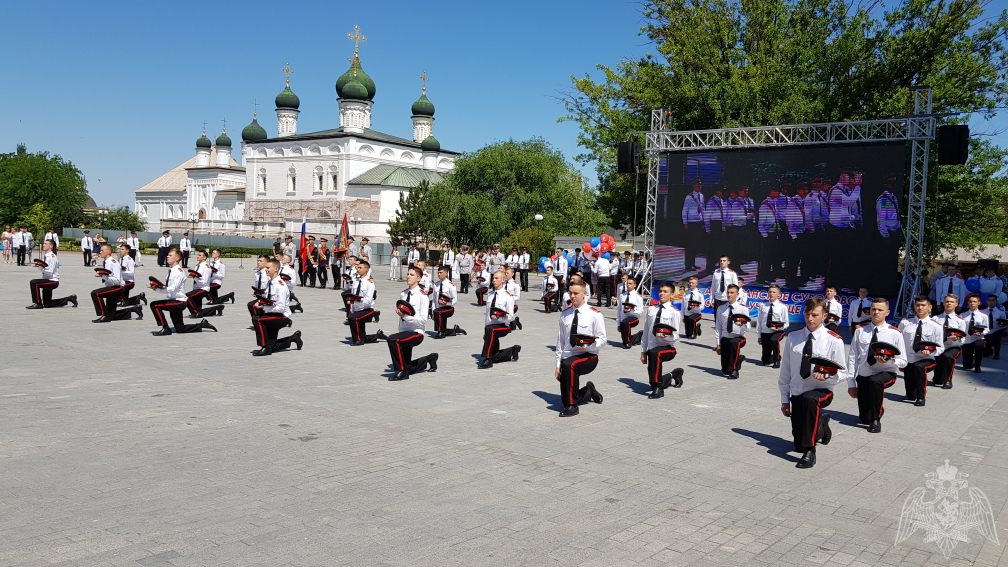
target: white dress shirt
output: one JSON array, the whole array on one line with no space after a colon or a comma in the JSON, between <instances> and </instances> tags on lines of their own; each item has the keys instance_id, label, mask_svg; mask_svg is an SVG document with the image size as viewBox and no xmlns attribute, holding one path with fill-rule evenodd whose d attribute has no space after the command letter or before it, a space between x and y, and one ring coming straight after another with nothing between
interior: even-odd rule
<instances>
[{"instance_id":1,"label":"white dress shirt","mask_svg":"<svg viewBox=\"0 0 1008 567\"><path fill-rule=\"evenodd\" d=\"M586 353L598 354L600 348L607 343L607 338L603 315L595 308L588 305L587 301L579 307L571 307L564 310L561 314L559 322L558 338L555 350L556 356L556 368L560 368L563 359ZM595 337L595 341L582 347L575 347L570 345L570 337L571 333ZM572 328L575 313L577 313L578 320L576 329Z\"/></svg>"},{"instance_id":2,"label":"white dress shirt","mask_svg":"<svg viewBox=\"0 0 1008 567\"><path fill-rule=\"evenodd\" d=\"M738 285L738 278L736 273L730 268L723 270L719 267L714 271L710 287L712 299L719 301L727 301L727 290L728 286L733 284ZM721 289L723 282L724 290Z\"/></svg>"},{"instance_id":3,"label":"white dress shirt","mask_svg":"<svg viewBox=\"0 0 1008 567\"><path fill-rule=\"evenodd\" d=\"M904 352L902 335L898 328L884 323L877 327L870 322L855 331L849 350L845 373L849 388L857 388L856 376L869 376L879 372L895 372L905 367L907 363L906 353ZM873 365L869 365L867 361L870 353L869 345L876 329L878 330L877 339L881 342L885 342L897 347L901 352L887 362L878 361Z\"/></svg>"},{"instance_id":4,"label":"white dress shirt","mask_svg":"<svg viewBox=\"0 0 1008 567\"><path fill-rule=\"evenodd\" d=\"M784 349L781 353L781 367L778 382L782 404L789 403L791 396L798 396L805 392L817 389L833 389L845 375L843 369L826 380L822 381L818 380L811 375L805 378L801 378L801 366L804 348L810 331L806 328L788 334ZM833 361L842 367L844 364L845 350L843 341L837 333L828 330L825 326L820 326L815 332L811 332L813 339L812 354Z\"/></svg>"},{"instance_id":5,"label":"white dress shirt","mask_svg":"<svg viewBox=\"0 0 1008 567\"><path fill-rule=\"evenodd\" d=\"M650 306L647 311L647 317L642 334L641 349L642 353L659 346L674 346L679 337L679 332L681 328L681 314L674 306L671 301L658 305ZM667 334L663 337L658 337L654 331L654 326L658 323L671 326L674 330L671 334Z\"/></svg>"},{"instance_id":6,"label":"white dress shirt","mask_svg":"<svg viewBox=\"0 0 1008 567\"><path fill-rule=\"evenodd\" d=\"M915 317L902 319L898 327L902 334L903 344L897 346L903 346L909 364L923 360L929 360L941 354L944 350L944 333L942 327L930 318L920 319ZM921 340L935 343L940 346L929 356L925 356L914 350L913 346L915 341L918 323L921 323Z\"/></svg>"}]
</instances>

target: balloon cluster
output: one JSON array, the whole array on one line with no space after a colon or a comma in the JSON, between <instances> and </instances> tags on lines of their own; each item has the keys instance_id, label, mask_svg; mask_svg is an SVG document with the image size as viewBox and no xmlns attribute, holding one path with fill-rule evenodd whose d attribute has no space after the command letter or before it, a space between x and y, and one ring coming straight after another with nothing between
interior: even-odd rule
<instances>
[{"instance_id":1,"label":"balloon cluster","mask_svg":"<svg viewBox=\"0 0 1008 567\"><path fill-rule=\"evenodd\" d=\"M982 282L977 277L972 277L965 282L965 286L969 292L980 294L981 304L981 309L986 303L987 297L997 290L997 283L992 280L986 280ZM998 305L1003 305L1008 299L1008 294L1001 292L996 296Z\"/></svg>"},{"instance_id":2,"label":"balloon cluster","mask_svg":"<svg viewBox=\"0 0 1008 567\"><path fill-rule=\"evenodd\" d=\"M583 243L582 250L585 255L596 259L600 257L610 259L610 254L615 248L615 242L612 236L607 234L603 234L598 237L593 238L588 242Z\"/></svg>"}]
</instances>

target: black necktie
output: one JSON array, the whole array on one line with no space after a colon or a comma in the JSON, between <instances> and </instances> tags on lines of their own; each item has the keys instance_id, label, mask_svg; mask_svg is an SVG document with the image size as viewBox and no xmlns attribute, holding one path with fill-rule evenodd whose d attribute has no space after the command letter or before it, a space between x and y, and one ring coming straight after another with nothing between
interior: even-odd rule
<instances>
[{"instance_id":1,"label":"black necktie","mask_svg":"<svg viewBox=\"0 0 1008 567\"><path fill-rule=\"evenodd\" d=\"M654 329L657 325L661 324L661 318L664 307L664 303L659 305L659 310L656 312L653 329L652 330L653 334L657 335Z\"/></svg>"},{"instance_id":2,"label":"black necktie","mask_svg":"<svg viewBox=\"0 0 1008 567\"><path fill-rule=\"evenodd\" d=\"M569 342L572 347L578 346L573 336L578 333L578 315L579 309L575 309L573 317L571 324L569 335Z\"/></svg>"},{"instance_id":3,"label":"black necktie","mask_svg":"<svg viewBox=\"0 0 1008 567\"><path fill-rule=\"evenodd\" d=\"M724 293L726 289L725 280L725 275L723 271L722 271L721 275L720 286L720 293Z\"/></svg>"},{"instance_id":4,"label":"black necktie","mask_svg":"<svg viewBox=\"0 0 1008 567\"><path fill-rule=\"evenodd\" d=\"M919 344L922 340L922 329L923 321L919 319L917 326L912 347L915 352L919 352Z\"/></svg>"},{"instance_id":5,"label":"black necktie","mask_svg":"<svg viewBox=\"0 0 1008 567\"><path fill-rule=\"evenodd\" d=\"M169 286L172 270L170 267L167 277L166 275L165 287Z\"/></svg>"},{"instance_id":6,"label":"black necktie","mask_svg":"<svg viewBox=\"0 0 1008 567\"><path fill-rule=\"evenodd\" d=\"M359 279L357 285L356 290L354 293L354 295L359 297L360 296L360 292L361 282Z\"/></svg>"},{"instance_id":7,"label":"black necktie","mask_svg":"<svg viewBox=\"0 0 1008 567\"><path fill-rule=\"evenodd\" d=\"M859 299L859 304L858 313L859 317L865 316L864 315L865 310L864 305L864 299L860 300Z\"/></svg>"},{"instance_id":8,"label":"black necktie","mask_svg":"<svg viewBox=\"0 0 1008 567\"><path fill-rule=\"evenodd\" d=\"M767 316L766 317L765 326L768 330L772 331L771 325L773 321L773 316L772 318L773 310L773 304L772 302L768 304Z\"/></svg>"},{"instance_id":9,"label":"black necktie","mask_svg":"<svg viewBox=\"0 0 1008 567\"><path fill-rule=\"evenodd\" d=\"M972 334L974 325L974 318L975 316L971 314L971 316L968 327L968 331L971 335Z\"/></svg>"},{"instance_id":10,"label":"black necktie","mask_svg":"<svg viewBox=\"0 0 1008 567\"><path fill-rule=\"evenodd\" d=\"M867 358L867 361L870 366L874 365L877 361L874 352L871 348L872 345L878 342L878 328L876 327L873 331L869 346L869 354Z\"/></svg>"},{"instance_id":11,"label":"black necktie","mask_svg":"<svg viewBox=\"0 0 1008 567\"><path fill-rule=\"evenodd\" d=\"M496 300L498 292L499 291L495 289L493 293L493 296L490 307L490 314L493 315L493 312L496 306Z\"/></svg>"},{"instance_id":12,"label":"black necktie","mask_svg":"<svg viewBox=\"0 0 1008 567\"><path fill-rule=\"evenodd\" d=\"M953 293L953 283L954 281L950 275L949 280L948 289L947 293L949 294Z\"/></svg>"},{"instance_id":13,"label":"black necktie","mask_svg":"<svg viewBox=\"0 0 1008 567\"><path fill-rule=\"evenodd\" d=\"M729 334L733 332L733 323L732 319L733 315L733 306L729 304L729 308L728 313L726 324L726 330Z\"/></svg>"},{"instance_id":14,"label":"black necktie","mask_svg":"<svg viewBox=\"0 0 1008 567\"><path fill-rule=\"evenodd\" d=\"M800 374L801 378L808 378L811 374L811 358L813 354L813 347L814 335L810 331L803 347L802 356L800 367Z\"/></svg>"}]
</instances>

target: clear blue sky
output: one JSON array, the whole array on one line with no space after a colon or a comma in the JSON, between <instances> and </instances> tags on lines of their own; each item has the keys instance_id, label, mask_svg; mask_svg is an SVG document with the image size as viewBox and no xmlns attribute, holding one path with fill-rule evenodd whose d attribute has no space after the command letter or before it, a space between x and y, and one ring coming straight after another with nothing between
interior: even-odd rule
<instances>
[{"instance_id":1,"label":"clear blue sky","mask_svg":"<svg viewBox=\"0 0 1008 567\"><path fill-rule=\"evenodd\" d=\"M420 95L420 73L428 71L428 95L437 108L435 134L445 149L469 152L494 141L542 136L571 159L578 152L576 124L555 122L565 112L557 97L570 83L570 76L593 72L597 63L613 65L624 57L638 58L649 47L639 35L640 5L634 1L592 0L561 2L519 0L505 3L462 2L304 3L263 2L159 3L54 2L49 4L15 3L6 6L0 49L8 55L0 117L0 152L12 151L17 143L63 156L84 171L92 197L101 205L132 204L134 190L191 156L204 119L211 139L220 133L222 117L237 151L241 129L251 121L253 99L259 101L259 121L272 137L277 133L273 99L285 86L281 69L288 60L293 69L292 88L301 100L299 132L338 127L335 81L348 68L353 46L346 36L356 23L367 38L361 49L362 64L377 86L372 122L374 130L411 138L410 104ZM973 130L991 132L1008 127L1004 117L992 124L973 120ZM1008 146L1008 134L995 139ZM583 169L594 180L590 166Z\"/></svg>"}]
</instances>

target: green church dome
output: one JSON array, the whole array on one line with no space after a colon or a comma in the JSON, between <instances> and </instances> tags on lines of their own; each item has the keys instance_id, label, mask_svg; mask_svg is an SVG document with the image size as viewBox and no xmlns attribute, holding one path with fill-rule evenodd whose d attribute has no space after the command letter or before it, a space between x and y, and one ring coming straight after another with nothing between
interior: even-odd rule
<instances>
[{"instance_id":1,"label":"green church dome","mask_svg":"<svg viewBox=\"0 0 1008 567\"><path fill-rule=\"evenodd\" d=\"M195 146L198 148L204 148L209 149L212 145L212 141L206 136L205 131L197 141Z\"/></svg>"},{"instance_id":2,"label":"green church dome","mask_svg":"<svg viewBox=\"0 0 1008 567\"><path fill-rule=\"evenodd\" d=\"M252 122L242 130L242 140L245 142L251 142L264 140L268 138L268 135L264 128L258 123L255 117Z\"/></svg>"},{"instance_id":3,"label":"green church dome","mask_svg":"<svg viewBox=\"0 0 1008 567\"><path fill-rule=\"evenodd\" d=\"M299 98L291 90L288 81L285 89L275 97L276 109L291 109L298 110L300 103Z\"/></svg>"},{"instance_id":4,"label":"green church dome","mask_svg":"<svg viewBox=\"0 0 1008 567\"><path fill-rule=\"evenodd\" d=\"M431 134L425 139L421 143L421 149L425 152L436 152L440 151L440 144Z\"/></svg>"},{"instance_id":5,"label":"green church dome","mask_svg":"<svg viewBox=\"0 0 1008 567\"><path fill-rule=\"evenodd\" d=\"M424 93L412 106L412 112L414 116L424 116L433 117L435 110L434 106Z\"/></svg>"},{"instance_id":6,"label":"green church dome","mask_svg":"<svg viewBox=\"0 0 1008 567\"><path fill-rule=\"evenodd\" d=\"M231 147L232 143L230 138L226 134L226 132L222 132L222 133L216 140L216 146L221 147Z\"/></svg>"},{"instance_id":7,"label":"green church dome","mask_svg":"<svg viewBox=\"0 0 1008 567\"><path fill-rule=\"evenodd\" d=\"M359 60L355 60L348 71L338 78L336 85L336 89L337 95L341 98L359 98L357 97L349 97L343 92L347 84L354 78L365 88L366 95L361 100L373 100L376 90L374 81L365 73L360 65ZM356 77L354 72L356 69Z\"/></svg>"},{"instance_id":8,"label":"green church dome","mask_svg":"<svg viewBox=\"0 0 1008 567\"><path fill-rule=\"evenodd\" d=\"M365 101L368 100L368 92L365 86L360 81L355 78L351 78L343 87L341 95L341 98L345 99Z\"/></svg>"}]
</instances>

